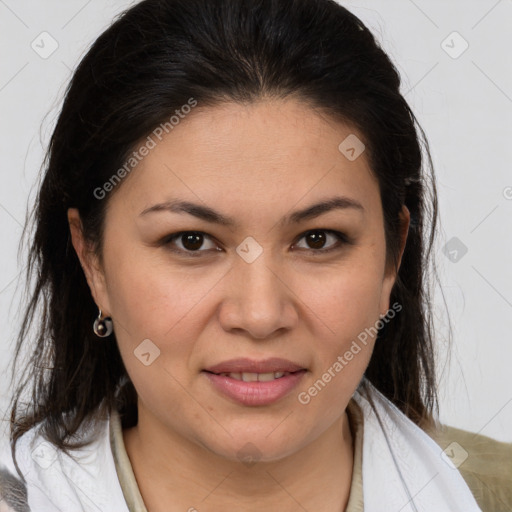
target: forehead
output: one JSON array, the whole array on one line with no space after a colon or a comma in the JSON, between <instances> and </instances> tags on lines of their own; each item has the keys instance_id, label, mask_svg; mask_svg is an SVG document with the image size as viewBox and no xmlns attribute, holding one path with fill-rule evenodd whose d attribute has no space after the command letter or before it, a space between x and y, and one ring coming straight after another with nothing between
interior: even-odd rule
<instances>
[{"instance_id":1,"label":"forehead","mask_svg":"<svg viewBox=\"0 0 512 512\"><path fill-rule=\"evenodd\" d=\"M364 151L355 159L346 158L344 141L360 141L362 146L363 136L351 127L327 117L299 100L267 100L249 104L227 103L203 108L199 105L160 139L151 134L154 146L129 175L112 199L114 203L122 201L124 205L130 205L139 212L155 203L178 197L198 202L244 206L251 210L279 204L296 204L301 201L306 204L327 194L338 193L356 198L361 202L371 203L378 199L378 185L369 167Z\"/></svg>"}]
</instances>

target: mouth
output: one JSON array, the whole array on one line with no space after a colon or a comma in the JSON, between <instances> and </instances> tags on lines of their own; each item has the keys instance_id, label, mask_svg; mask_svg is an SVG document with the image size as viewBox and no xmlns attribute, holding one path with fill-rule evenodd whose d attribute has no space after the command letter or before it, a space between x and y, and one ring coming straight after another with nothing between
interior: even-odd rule
<instances>
[{"instance_id":1,"label":"mouth","mask_svg":"<svg viewBox=\"0 0 512 512\"><path fill-rule=\"evenodd\" d=\"M222 396L238 404L246 406L260 406L269 405L283 398L291 392L299 383L308 370L300 365L280 358L274 358L261 361L245 359L238 359L223 362L202 371L212 388Z\"/></svg>"}]
</instances>

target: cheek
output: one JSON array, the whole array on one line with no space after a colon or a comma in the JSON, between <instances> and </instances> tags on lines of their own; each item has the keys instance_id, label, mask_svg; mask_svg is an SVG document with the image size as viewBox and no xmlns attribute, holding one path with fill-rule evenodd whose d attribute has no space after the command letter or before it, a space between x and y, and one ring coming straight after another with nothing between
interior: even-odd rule
<instances>
[{"instance_id":1,"label":"cheek","mask_svg":"<svg viewBox=\"0 0 512 512\"><path fill-rule=\"evenodd\" d=\"M163 410L168 417L178 417L190 406L188 394L183 391L190 385L192 375L189 370L189 362L202 328L198 314L202 300L215 282L212 275L197 279L184 272L170 271L170 265L157 264L149 259L138 256L134 250L130 257L126 256L113 267L109 275L109 293L117 340L123 362L142 402L156 414Z\"/></svg>"},{"instance_id":2,"label":"cheek","mask_svg":"<svg viewBox=\"0 0 512 512\"><path fill-rule=\"evenodd\" d=\"M377 274L350 272L333 274L319 286L303 288L301 296L314 313L308 313L315 325L315 363L312 369L312 374L300 389L297 397L300 407L306 407L309 414L321 416L325 422L334 421L347 404L364 374L371 357L376 337L375 323L379 318L380 285ZM313 287L317 293L312 293Z\"/></svg>"},{"instance_id":3,"label":"cheek","mask_svg":"<svg viewBox=\"0 0 512 512\"><path fill-rule=\"evenodd\" d=\"M300 391L306 392L303 403L311 403L311 410L319 410L337 404L342 408L347 404L343 401L351 396L358 384L369 362L373 349L377 333L375 325L379 317L379 309L382 285L379 262L374 260L370 255L366 258L362 255L343 266L310 276L307 282L302 281L302 286L297 287L297 294L307 306L303 314L308 316L314 325L313 337L318 340L315 344L315 355L316 363L306 388Z\"/></svg>"},{"instance_id":4,"label":"cheek","mask_svg":"<svg viewBox=\"0 0 512 512\"><path fill-rule=\"evenodd\" d=\"M134 248L109 260L117 263L110 266L108 284L115 330L119 348L125 367L141 399L155 411L162 409L174 414L190 406L184 388L190 385L194 377L193 354L208 317L209 294L225 273L222 269L212 269L209 273L194 267L175 269L161 257L158 262ZM150 363L147 367L140 355L147 352L138 347L149 347L150 356L145 359Z\"/></svg>"},{"instance_id":5,"label":"cheek","mask_svg":"<svg viewBox=\"0 0 512 512\"><path fill-rule=\"evenodd\" d=\"M192 332L194 329L194 317L197 321L196 307L207 297L208 293L222 277L223 273L218 268L207 272L203 269L183 266L179 268L160 255L156 258L148 256L146 252L135 249L113 260L117 263L110 268L108 285L114 319L118 321L132 339L154 338L164 344L176 337L175 332L183 329L185 324Z\"/></svg>"},{"instance_id":6,"label":"cheek","mask_svg":"<svg viewBox=\"0 0 512 512\"><path fill-rule=\"evenodd\" d=\"M309 317L313 314L327 339L334 339L338 345L357 335L369 325L373 325L378 318L382 287L382 278L375 264L373 266L361 264L332 270L311 276L307 281L297 279L297 285L294 289L301 300L309 309Z\"/></svg>"}]
</instances>

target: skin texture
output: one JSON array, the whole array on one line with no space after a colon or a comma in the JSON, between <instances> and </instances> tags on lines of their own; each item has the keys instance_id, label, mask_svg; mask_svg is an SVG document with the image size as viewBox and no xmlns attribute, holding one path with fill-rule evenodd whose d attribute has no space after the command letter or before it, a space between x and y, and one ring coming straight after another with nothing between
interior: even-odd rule
<instances>
[{"instance_id":1,"label":"skin texture","mask_svg":"<svg viewBox=\"0 0 512 512\"><path fill-rule=\"evenodd\" d=\"M384 226L378 183L372 175L364 154L350 162L337 147L351 132L364 140L353 128L334 121L296 99L262 101L248 105L228 103L202 109L200 105L167 135L106 199L108 203L102 260L89 251L81 233L78 210L67 211L74 245L81 260L94 300L105 316L111 316L124 363L138 394L139 425L124 431L125 444L146 506L150 512L182 510L223 511L234 505L239 511L290 510L340 511L345 509L349 494L353 461L353 441L345 409L371 357L373 338L306 406L298 401L298 394L306 390L349 349L352 341L390 308L389 296L397 274L392 268L386 273ZM211 386L202 369L238 356L259 360L282 356L308 369L298 387L277 402L266 406L244 406L229 400ZM173 198L208 206L236 220L238 226L228 227L201 220L191 215L161 211L140 215L143 210ZM334 195L345 196L360 202L364 209L337 209L297 224L279 225L281 218ZM159 246L160 239L183 230L206 232L199 258L171 252L171 247L185 251L183 238ZM235 250L250 235L264 250L256 260L248 264ZM146 367L133 352L147 338L159 348L160 356ZM349 245L326 232L324 245L309 241L304 232L315 229L340 231L353 239ZM250 466L241 463L239 453L248 442L257 447L258 462ZM409 212L403 207L402 252L409 224ZM318 249L338 246L336 250L322 255Z\"/></svg>"}]
</instances>

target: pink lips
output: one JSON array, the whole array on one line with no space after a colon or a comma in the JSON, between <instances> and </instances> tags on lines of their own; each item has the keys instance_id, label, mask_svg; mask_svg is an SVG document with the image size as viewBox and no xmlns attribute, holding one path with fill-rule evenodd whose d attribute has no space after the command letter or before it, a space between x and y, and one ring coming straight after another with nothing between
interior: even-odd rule
<instances>
[{"instance_id":1,"label":"pink lips","mask_svg":"<svg viewBox=\"0 0 512 512\"><path fill-rule=\"evenodd\" d=\"M279 358L274 358L258 361L242 358L223 362L202 371L216 390L236 402L248 406L258 406L271 404L284 397L296 387L307 370L303 367L290 361ZM270 381L258 382L245 382L219 373L273 373L275 372L290 372L289 374Z\"/></svg>"}]
</instances>

